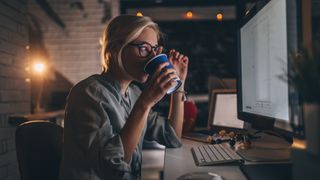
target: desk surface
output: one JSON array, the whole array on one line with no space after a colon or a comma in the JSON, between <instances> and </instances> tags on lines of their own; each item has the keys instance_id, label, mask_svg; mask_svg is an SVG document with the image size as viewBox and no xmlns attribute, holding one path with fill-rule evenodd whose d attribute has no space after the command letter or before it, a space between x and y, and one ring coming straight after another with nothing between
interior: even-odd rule
<instances>
[{"instance_id":1,"label":"desk surface","mask_svg":"<svg viewBox=\"0 0 320 180\"><path fill-rule=\"evenodd\" d=\"M245 180L246 178L240 169L238 165L228 165L206 166L196 166L191 152L191 147L203 143L185 139L181 139L183 144L181 148L166 148L165 153L164 180L176 180L180 176L187 173L194 172L212 172L218 174L222 176L228 180Z\"/></svg>"}]
</instances>

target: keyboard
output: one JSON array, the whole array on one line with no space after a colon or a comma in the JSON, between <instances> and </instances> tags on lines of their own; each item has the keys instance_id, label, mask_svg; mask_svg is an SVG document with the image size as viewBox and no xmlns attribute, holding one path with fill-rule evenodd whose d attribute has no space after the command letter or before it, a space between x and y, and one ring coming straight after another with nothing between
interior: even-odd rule
<instances>
[{"instance_id":1,"label":"keyboard","mask_svg":"<svg viewBox=\"0 0 320 180\"><path fill-rule=\"evenodd\" d=\"M193 155L195 162L197 166L206 166L219 164L230 163L238 163L243 162L243 160L234 150L227 146L223 146L222 144L215 144L213 145L203 145L191 148L191 151Z\"/></svg>"}]
</instances>

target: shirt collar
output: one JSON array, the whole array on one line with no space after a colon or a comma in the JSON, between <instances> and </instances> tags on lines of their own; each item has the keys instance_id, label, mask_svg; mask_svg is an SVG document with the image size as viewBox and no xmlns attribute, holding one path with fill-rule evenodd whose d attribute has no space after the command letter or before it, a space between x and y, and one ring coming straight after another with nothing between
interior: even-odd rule
<instances>
[{"instance_id":1,"label":"shirt collar","mask_svg":"<svg viewBox=\"0 0 320 180\"><path fill-rule=\"evenodd\" d=\"M118 81L112 77L113 76L109 73L103 73L101 74L103 78L103 79L109 83L114 89L116 93L117 97L120 102L125 98L123 94L122 96L121 89L121 87L119 81ZM131 83L128 87L127 92L129 94ZM130 96L129 97L130 99Z\"/></svg>"}]
</instances>

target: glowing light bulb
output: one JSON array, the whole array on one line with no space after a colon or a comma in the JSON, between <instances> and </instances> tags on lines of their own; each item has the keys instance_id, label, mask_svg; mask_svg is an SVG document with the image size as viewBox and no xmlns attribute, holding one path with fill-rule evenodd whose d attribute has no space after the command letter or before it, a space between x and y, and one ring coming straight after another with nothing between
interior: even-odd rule
<instances>
[{"instance_id":1,"label":"glowing light bulb","mask_svg":"<svg viewBox=\"0 0 320 180\"><path fill-rule=\"evenodd\" d=\"M216 17L218 21L222 21L223 17L223 14L220 12L216 14Z\"/></svg>"},{"instance_id":2,"label":"glowing light bulb","mask_svg":"<svg viewBox=\"0 0 320 180\"><path fill-rule=\"evenodd\" d=\"M136 14L136 16L143 16L143 15L139 10Z\"/></svg>"},{"instance_id":3,"label":"glowing light bulb","mask_svg":"<svg viewBox=\"0 0 320 180\"><path fill-rule=\"evenodd\" d=\"M193 17L193 12L191 11L187 11L186 13L186 17L190 19Z\"/></svg>"},{"instance_id":4,"label":"glowing light bulb","mask_svg":"<svg viewBox=\"0 0 320 180\"><path fill-rule=\"evenodd\" d=\"M45 71L45 67L44 63L36 63L33 65L33 69L35 73L41 74Z\"/></svg>"}]
</instances>

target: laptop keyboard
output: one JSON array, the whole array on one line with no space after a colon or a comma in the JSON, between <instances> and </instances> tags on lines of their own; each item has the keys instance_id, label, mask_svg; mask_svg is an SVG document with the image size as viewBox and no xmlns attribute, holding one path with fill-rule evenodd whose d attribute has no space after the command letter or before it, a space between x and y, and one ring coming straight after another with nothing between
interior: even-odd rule
<instances>
[{"instance_id":1,"label":"laptop keyboard","mask_svg":"<svg viewBox=\"0 0 320 180\"><path fill-rule=\"evenodd\" d=\"M191 149L195 162L197 166L204 166L220 164L226 163L230 163L241 162L243 161L241 157L232 149L230 147L224 146L221 144L216 144L212 145L203 145L195 147L192 147Z\"/></svg>"}]
</instances>

